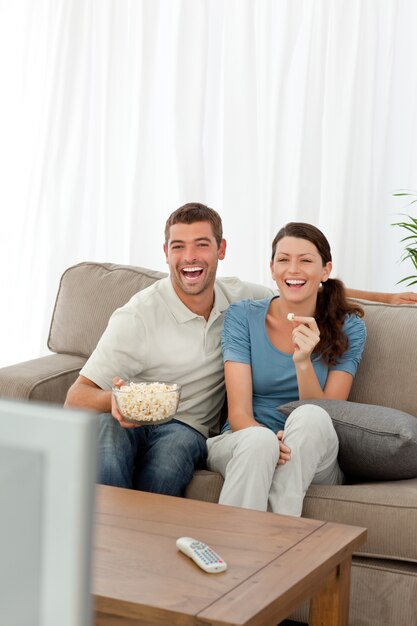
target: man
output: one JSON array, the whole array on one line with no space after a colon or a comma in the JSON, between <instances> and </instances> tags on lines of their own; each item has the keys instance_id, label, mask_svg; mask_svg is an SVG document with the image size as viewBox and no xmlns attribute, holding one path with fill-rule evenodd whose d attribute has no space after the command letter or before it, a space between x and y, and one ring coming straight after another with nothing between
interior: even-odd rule
<instances>
[{"instance_id":1,"label":"man","mask_svg":"<svg viewBox=\"0 0 417 626\"><path fill-rule=\"evenodd\" d=\"M177 496L181 496L197 468L205 466L207 454L206 439L210 434L217 434L216 427L224 396L223 363L220 344L224 312L233 301L244 299L260 299L272 294L270 289L231 278L216 278L217 263L225 257L227 243L223 237L221 218L215 211L199 203L189 203L173 212L166 222L164 250L170 275L133 296L129 302L114 313L95 350L81 371L79 377L68 392L66 406L91 408L99 412L99 483ZM175 382L181 384L181 400L174 420L158 426L136 426L125 422L116 407L111 391L112 385L119 385L123 379L139 379L145 382ZM376 294L356 291L348 294L367 299L398 299L397 294ZM404 299L415 297L417 303L417 294L401 294Z\"/></svg>"},{"instance_id":2,"label":"man","mask_svg":"<svg viewBox=\"0 0 417 626\"><path fill-rule=\"evenodd\" d=\"M267 288L242 282L235 278L216 279L217 263L225 257L226 242L223 238L221 219L215 211L199 204L188 204L175 211L166 222L164 250L171 275L135 295L128 303L113 314L107 328L93 353L68 393L66 405L92 408L99 412L99 433L100 483L174 495L182 495L196 468L206 466L206 436L213 434L224 397L223 363L220 344L224 312L232 301L249 298L262 298L272 292ZM175 420L158 426L133 426L124 422L114 403L110 386L120 383L120 378L179 383L181 387L181 399Z\"/></svg>"}]
</instances>

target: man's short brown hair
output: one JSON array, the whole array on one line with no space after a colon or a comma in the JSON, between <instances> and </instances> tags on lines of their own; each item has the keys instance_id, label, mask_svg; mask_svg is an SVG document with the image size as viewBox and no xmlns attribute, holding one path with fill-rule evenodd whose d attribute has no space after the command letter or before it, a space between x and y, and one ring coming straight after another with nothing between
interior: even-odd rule
<instances>
[{"instance_id":1,"label":"man's short brown hair","mask_svg":"<svg viewBox=\"0 0 417 626\"><path fill-rule=\"evenodd\" d=\"M193 202L185 204L172 213L166 221L165 230L165 243L168 244L170 227L177 223L190 224L197 222L208 222L211 224L212 230L218 246L220 246L223 236L222 220L219 214L213 209L200 203Z\"/></svg>"}]
</instances>

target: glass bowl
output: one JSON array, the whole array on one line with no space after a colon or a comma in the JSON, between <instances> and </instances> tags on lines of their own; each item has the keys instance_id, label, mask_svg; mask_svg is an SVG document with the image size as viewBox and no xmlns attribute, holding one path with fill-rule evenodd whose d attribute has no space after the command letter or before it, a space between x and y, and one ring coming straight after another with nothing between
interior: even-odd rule
<instances>
[{"instance_id":1,"label":"glass bowl","mask_svg":"<svg viewBox=\"0 0 417 626\"><path fill-rule=\"evenodd\" d=\"M155 382L149 383L141 382L127 381L119 387L113 387L112 392L118 409L125 421L139 425L148 425L165 423L173 419L178 407L180 397L181 389L180 385L176 384Z\"/></svg>"}]
</instances>

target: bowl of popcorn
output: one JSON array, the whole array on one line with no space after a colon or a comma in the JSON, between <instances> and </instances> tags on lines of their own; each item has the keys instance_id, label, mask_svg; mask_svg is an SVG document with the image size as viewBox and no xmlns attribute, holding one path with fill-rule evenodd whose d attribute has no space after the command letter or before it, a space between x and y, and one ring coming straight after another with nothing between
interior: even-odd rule
<instances>
[{"instance_id":1,"label":"bowl of popcorn","mask_svg":"<svg viewBox=\"0 0 417 626\"><path fill-rule=\"evenodd\" d=\"M112 390L118 409L125 421L139 425L160 424L170 421L176 413L178 406L180 397L181 389L180 385L157 382L148 383L141 382L128 381L118 387L113 387Z\"/></svg>"}]
</instances>

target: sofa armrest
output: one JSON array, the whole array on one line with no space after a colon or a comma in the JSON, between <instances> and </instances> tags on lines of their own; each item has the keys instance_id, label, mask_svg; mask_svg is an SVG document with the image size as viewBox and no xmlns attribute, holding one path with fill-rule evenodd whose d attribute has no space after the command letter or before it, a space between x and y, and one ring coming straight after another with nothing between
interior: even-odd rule
<instances>
[{"instance_id":1,"label":"sofa armrest","mask_svg":"<svg viewBox=\"0 0 417 626\"><path fill-rule=\"evenodd\" d=\"M53 354L47 356L1 368L0 369L0 397L4 398L34 400L60 404L64 403L67 391L78 376L80 370L87 360L82 357L64 354Z\"/></svg>"}]
</instances>

